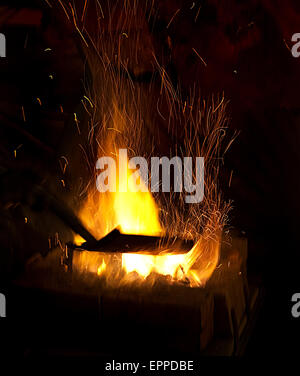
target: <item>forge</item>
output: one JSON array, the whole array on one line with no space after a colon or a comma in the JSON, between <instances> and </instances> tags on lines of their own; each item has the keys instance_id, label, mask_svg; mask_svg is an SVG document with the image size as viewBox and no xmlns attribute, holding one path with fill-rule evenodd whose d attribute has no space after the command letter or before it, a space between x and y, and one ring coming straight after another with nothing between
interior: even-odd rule
<instances>
[{"instance_id":1,"label":"forge","mask_svg":"<svg viewBox=\"0 0 300 376\"><path fill-rule=\"evenodd\" d=\"M172 268L163 273L161 269L152 268L151 273L146 261L137 259L146 255L128 254L135 259L124 261L124 254L116 253L112 255L85 251L74 252L72 269L69 261L59 266L60 250L53 251L46 258L38 259L28 265L25 274L14 283L14 311L18 312L24 303L28 307L24 321L40 318L47 321L51 328L53 320L63 320L54 330L55 334L59 328L68 333L59 347L55 339L53 348L43 347L39 350L43 355L58 356L66 354L65 346L74 355L86 356L92 347L92 355L99 357L136 354L136 356L165 354L206 355L220 356L241 355L245 349L262 297L262 291L253 283L249 285L246 268L247 254L247 239L239 234L224 234L217 266L205 285L195 284L186 276L171 275ZM91 336L91 330L94 334L88 345L83 338Z\"/></svg>"}]
</instances>

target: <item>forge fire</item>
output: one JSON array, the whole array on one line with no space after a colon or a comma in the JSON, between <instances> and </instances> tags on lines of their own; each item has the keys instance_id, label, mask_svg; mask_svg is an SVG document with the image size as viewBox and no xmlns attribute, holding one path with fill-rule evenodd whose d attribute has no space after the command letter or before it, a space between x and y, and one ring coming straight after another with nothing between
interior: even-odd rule
<instances>
[{"instance_id":1,"label":"forge fire","mask_svg":"<svg viewBox=\"0 0 300 376\"><path fill-rule=\"evenodd\" d=\"M78 215L84 225L97 240L103 238L115 228L119 228L122 234L177 237L183 239L192 239L194 243L189 252L181 253L181 248L162 252L153 248L154 255L143 255L143 247L134 253L127 252L119 256L121 260L119 269L109 255L100 257L83 250L72 258L72 269L81 272L90 271L106 277L107 281L123 283L139 277L143 279L154 274L168 276L194 286L204 285L214 270L219 260L220 235L226 222L230 204L222 200L218 182L218 169L227 145L222 145L226 129L226 101L223 97L206 103L196 91L183 97L179 87L174 86L165 68L159 60L150 42L142 41L144 29L136 23L136 14L154 10L141 7L127 6L120 15L117 5L111 8L117 19L118 27L104 20L98 20L97 38L86 42L86 53L94 84L86 93L87 103L85 109L90 117L87 145L83 150L86 160L92 167L95 163L89 156L98 156L96 169L109 167L97 176L95 169L89 185L80 192L81 202ZM134 79L131 65L133 61L143 61L144 57L141 53L141 45L145 42L148 54L158 74L147 88ZM171 157L154 158L154 151L160 148L160 134L154 135L155 129L160 133L160 127L164 127L170 140L168 153ZM194 195L187 198L182 189L182 167L180 161L184 160L184 178L186 190ZM148 173L144 168L151 162L151 192L147 190ZM74 242L79 245L82 239L76 235ZM159 160L162 166L162 178L159 177ZM196 160L196 169L192 170L192 161ZM130 171L132 167L136 169L133 177ZM171 173L174 184L170 186ZM81 136L80 124L76 123ZM170 169L170 158L174 167ZM128 150L131 157L128 162ZM137 161L137 154L142 160ZM139 170L136 163L140 164Z\"/></svg>"},{"instance_id":2,"label":"forge fire","mask_svg":"<svg viewBox=\"0 0 300 376\"><path fill-rule=\"evenodd\" d=\"M274 328L270 319L273 279L282 287L293 275L293 251L298 240L296 219L299 185L294 176L297 169L299 106L297 97L299 72L298 46L300 14L293 0L275 6L268 0L223 1L147 0L26 0L21 4L17 1L3 1L0 6L0 220L2 227L0 261L0 317L15 319L14 329L21 344L12 345L13 352L32 359L74 356L106 360L110 372L125 370L140 373L143 363L137 359L152 356L155 371L183 364L174 360L190 357L253 355L273 348ZM137 361L117 361L135 354ZM294 298L295 290L287 294Z\"/></svg>"}]
</instances>

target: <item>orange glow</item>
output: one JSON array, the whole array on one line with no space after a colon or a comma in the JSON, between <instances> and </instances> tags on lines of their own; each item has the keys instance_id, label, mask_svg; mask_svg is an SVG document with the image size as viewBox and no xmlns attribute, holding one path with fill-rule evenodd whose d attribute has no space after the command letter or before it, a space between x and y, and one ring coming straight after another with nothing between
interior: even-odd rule
<instances>
[{"instance_id":1,"label":"orange glow","mask_svg":"<svg viewBox=\"0 0 300 376\"><path fill-rule=\"evenodd\" d=\"M101 275L106 269L106 264L103 258L102 264L98 267L97 272L98 275Z\"/></svg>"},{"instance_id":2,"label":"orange glow","mask_svg":"<svg viewBox=\"0 0 300 376\"><path fill-rule=\"evenodd\" d=\"M152 196L151 192L131 192L133 186L133 182L129 168L127 171L127 181L119 183L121 185L127 184L128 192L111 192L103 193L95 192L94 195L89 195L83 208L80 214L81 219L93 233L97 234L99 238L104 236L114 228L118 227L122 233L129 234L158 235L162 235L164 231L161 227L159 220L159 210ZM188 279L191 285L203 285L211 275L217 264L219 256L219 243L216 241L200 239L192 249L187 254L173 254L147 255L140 253L126 253L122 254L122 269L128 274L136 271L141 278L146 278L153 272L166 276L170 276L177 280ZM110 273L110 269L103 259L97 270L98 275L105 275L105 273ZM84 252L80 259L87 265L87 257L93 257L90 252ZM81 244L83 239L76 235L75 240L77 244ZM89 261L90 266L89 270L95 269ZM198 262L199 268L193 268ZM199 259L202 259L199 265Z\"/></svg>"},{"instance_id":3,"label":"orange glow","mask_svg":"<svg viewBox=\"0 0 300 376\"><path fill-rule=\"evenodd\" d=\"M146 277L153 271L163 275L168 275L175 276L177 271L184 262L185 255L180 254L176 255L155 256L138 254L122 254L122 265L128 274L129 273L135 271L142 276Z\"/></svg>"},{"instance_id":4,"label":"orange glow","mask_svg":"<svg viewBox=\"0 0 300 376\"><path fill-rule=\"evenodd\" d=\"M162 234L162 229L159 220L158 209L150 192L134 192L134 182L129 168L127 171L127 181L123 182L120 182L120 188L127 184L127 192L121 192L117 191L114 195L114 201L113 205L114 209L114 213L116 220L116 224L119 226L122 233L129 234L158 235Z\"/></svg>"}]
</instances>

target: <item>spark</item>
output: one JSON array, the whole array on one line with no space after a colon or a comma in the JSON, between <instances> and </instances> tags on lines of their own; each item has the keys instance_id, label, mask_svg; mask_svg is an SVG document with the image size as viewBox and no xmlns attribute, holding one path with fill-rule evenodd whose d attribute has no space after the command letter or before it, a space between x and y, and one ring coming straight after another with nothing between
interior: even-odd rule
<instances>
[{"instance_id":1,"label":"spark","mask_svg":"<svg viewBox=\"0 0 300 376\"><path fill-rule=\"evenodd\" d=\"M26 120L24 106L21 106L22 112L23 121L26 122Z\"/></svg>"},{"instance_id":2,"label":"spark","mask_svg":"<svg viewBox=\"0 0 300 376\"><path fill-rule=\"evenodd\" d=\"M84 22L84 20L86 12L87 6L87 1L89 0L85 0L84 6L81 19L81 22Z\"/></svg>"},{"instance_id":3,"label":"spark","mask_svg":"<svg viewBox=\"0 0 300 376\"><path fill-rule=\"evenodd\" d=\"M86 46L86 47L90 47L89 46L87 42L82 33L78 27L76 20L74 8L72 6L70 2L69 4L70 8L72 13L74 25L79 34Z\"/></svg>"},{"instance_id":4,"label":"spark","mask_svg":"<svg viewBox=\"0 0 300 376\"><path fill-rule=\"evenodd\" d=\"M204 60L196 50L197 49L193 48L192 49L195 53L200 59L203 63L205 66L206 68L207 66L207 64Z\"/></svg>"},{"instance_id":5,"label":"spark","mask_svg":"<svg viewBox=\"0 0 300 376\"><path fill-rule=\"evenodd\" d=\"M285 39L283 39L283 41L286 47L289 51L290 53L291 51L291 49Z\"/></svg>"},{"instance_id":6,"label":"spark","mask_svg":"<svg viewBox=\"0 0 300 376\"><path fill-rule=\"evenodd\" d=\"M99 0L96 0L97 4L99 8L103 19L105 18L104 15L104 14L101 4Z\"/></svg>"},{"instance_id":7,"label":"spark","mask_svg":"<svg viewBox=\"0 0 300 376\"><path fill-rule=\"evenodd\" d=\"M70 19L69 15L61 0L58 0L60 4L63 9L64 13L65 13L69 21Z\"/></svg>"},{"instance_id":8,"label":"spark","mask_svg":"<svg viewBox=\"0 0 300 376\"><path fill-rule=\"evenodd\" d=\"M62 169L63 174L65 174L66 169L69 163L66 157L64 156L59 157L65 161L64 167Z\"/></svg>"},{"instance_id":9,"label":"spark","mask_svg":"<svg viewBox=\"0 0 300 376\"><path fill-rule=\"evenodd\" d=\"M174 19L179 12L180 10L180 8L176 10L176 11L170 20L167 26L165 27L168 29Z\"/></svg>"},{"instance_id":10,"label":"spark","mask_svg":"<svg viewBox=\"0 0 300 376\"><path fill-rule=\"evenodd\" d=\"M202 7L201 3L199 7L196 15L194 21L196 23L201 9Z\"/></svg>"},{"instance_id":11,"label":"spark","mask_svg":"<svg viewBox=\"0 0 300 376\"><path fill-rule=\"evenodd\" d=\"M52 4L47 0L44 0L49 7L52 8Z\"/></svg>"},{"instance_id":12,"label":"spark","mask_svg":"<svg viewBox=\"0 0 300 376\"><path fill-rule=\"evenodd\" d=\"M229 182L229 185L227 186L231 187L231 183L233 174L233 170L231 170Z\"/></svg>"},{"instance_id":13,"label":"spark","mask_svg":"<svg viewBox=\"0 0 300 376\"><path fill-rule=\"evenodd\" d=\"M92 109L93 108L94 108L93 102L85 95L84 96L84 97L89 103Z\"/></svg>"},{"instance_id":14,"label":"spark","mask_svg":"<svg viewBox=\"0 0 300 376\"><path fill-rule=\"evenodd\" d=\"M74 114L74 118L77 128L79 134L81 134L79 126L79 122L77 118L77 114L75 112Z\"/></svg>"},{"instance_id":15,"label":"spark","mask_svg":"<svg viewBox=\"0 0 300 376\"><path fill-rule=\"evenodd\" d=\"M24 144L20 144L20 146L19 144L15 150L14 151L14 155L16 159L17 156L17 150L21 148L23 145Z\"/></svg>"},{"instance_id":16,"label":"spark","mask_svg":"<svg viewBox=\"0 0 300 376\"><path fill-rule=\"evenodd\" d=\"M88 110L85 104L83 99L82 98L81 102L85 110L88 114L90 116L92 116L90 112Z\"/></svg>"},{"instance_id":17,"label":"spark","mask_svg":"<svg viewBox=\"0 0 300 376\"><path fill-rule=\"evenodd\" d=\"M224 97L223 95L222 99L218 105L213 111L213 113L215 113L223 103L224 101Z\"/></svg>"}]
</instances>

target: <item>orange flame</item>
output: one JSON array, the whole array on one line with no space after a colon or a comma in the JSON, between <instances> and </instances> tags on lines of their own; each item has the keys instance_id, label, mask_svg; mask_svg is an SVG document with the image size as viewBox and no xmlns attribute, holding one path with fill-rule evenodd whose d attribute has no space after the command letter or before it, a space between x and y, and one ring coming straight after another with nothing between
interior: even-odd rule
<instances>
[{"instance_id":1,"label":"orange flame","mask_svg":"<svg viewBox=\"0 0 300 376\"><path fill-rule=\"evenodd\" d=\"M158 235L164 234L159 221L159 210L150 192L133 192L133 181L131 173L128 168L125 182L120 182L120 186L127 183L127 192L116 192L98 193L98 196L89 195L87 200L80 214L82 220L95 234L96 227L101 217L101 222L102 236L109 232L112 228L119 227L122 233L129 234ZM191 285L201 285L205 283L210 276L217 265L219 254L219 245L218 241L200 239L194 247L187 254L173 254L147 255L139 253L126 253L122 254L122 269L128 274L135 271L141 278L146 278L153 272L166 276L170 276L177 280L188 279ZM110 272L103 258L102 262L97 269L97 274L100 276ZM197 268L193 268L199 259L201 259L201 265ZM75 240L77 243L81 241L77 236ZM86 258L84 258L84 264L86 265ZM96 201L94 197L99 197ZM99 235L101 231L96 231Z\"/></svg>"}]
</instances>

